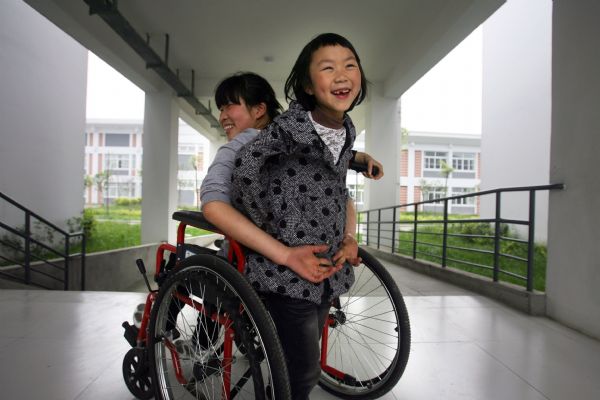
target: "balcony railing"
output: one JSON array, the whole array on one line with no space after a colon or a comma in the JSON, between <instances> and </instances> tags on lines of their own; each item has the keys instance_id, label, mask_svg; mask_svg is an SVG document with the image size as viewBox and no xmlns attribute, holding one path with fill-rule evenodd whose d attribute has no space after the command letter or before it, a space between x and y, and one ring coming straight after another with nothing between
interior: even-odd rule
<instances>
[{"instance_id":1,"label":"balcony railing","mask_svg":"<svg viewBox=\"0 0 600 400\"><path fill-rule=\"evenodd\" d=\"M415 259L435 259L444 269L449 263L468 267L475 270L490 271L493 281L498 282L500 275L509 276L523 284L529 292L534 289L535 229L535 218L536 192L543 191L564 189L564 184L505 188L479 192L364 211L358 213L359 243L395 254L403 253ZM493 218L483 218L449 215L449 209L452 203L472 202L464 199L478 199L483 196L493 196L495 201L495 214ZM528 219L502 218L502 194L520 192L528 194ZM511 225L521 226L527 232L524 239L516 235L509 237L505 227ZM479 254L492 261L488 263L472 261L452 254ZM523 256L511 254L503 250L508 242L517 246L524 247ZM505 259L524 266L524 273L519 273L504 267ZM478 241L488 246L468 246L449 243L458 240L467 241ZM440 212L426 215L422 211L427 205L434 206L428 208L439 208ZM409 214L410 220L401 217L401 213ZM459 230L458 226L471 228ZM487 228L477 230L472 227ZM431 227L438 226L437 231Z\"/></svg>"},{"instance_id":2,"label":"balcony railing","mask_svg":"<svg viewBox=\"0 0 600 400\"><path fill-rule=\"evenodd\" d=\"M15 228L2 221L0 221L0 277L10 280L47 289L52 289L58 286L67 291L70 287L69 283L70 269L74 257L81 257L81 274L80 289L85 290L85 259L86 237L83 232L68 233L42 217L0 192L0 198L12 206L12 210L17 210L23 213L24 218L22 228ZM75 238L81 241L81 253L72 253ZM34 226L38 226L40 231L44 233L45 240L38 236L34 235ZM55 235L60 238L55 241Z\"/></svg>"}]
</instances>

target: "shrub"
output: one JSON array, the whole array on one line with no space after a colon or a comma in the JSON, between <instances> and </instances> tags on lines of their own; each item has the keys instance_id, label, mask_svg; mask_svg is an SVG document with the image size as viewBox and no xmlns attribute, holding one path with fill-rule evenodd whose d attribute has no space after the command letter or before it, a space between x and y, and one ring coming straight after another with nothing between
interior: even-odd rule
<instances>
[{"instance_id":1,"label":"shrub","mask_svg":"<svg viewBox=\"0 0 600 400\"><path fill-rule=\"evenodd\" d=\"M119 206L129 206L140 205L142 199L140 198L118 198L115 200L115 204Z\"/></svg>"}]
</instances>

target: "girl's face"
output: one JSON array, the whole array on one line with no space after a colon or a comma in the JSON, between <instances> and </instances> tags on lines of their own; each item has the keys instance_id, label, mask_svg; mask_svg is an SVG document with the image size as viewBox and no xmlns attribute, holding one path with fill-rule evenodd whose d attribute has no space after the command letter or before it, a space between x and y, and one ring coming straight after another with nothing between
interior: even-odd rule
<instances>
[{"instance_id":1,"label":"girl's face","mask_svg":"<svg viewBox=\"0 0 600 400\"><path fill-rule=\"evenodd\" d=\"M345 112L349 109L361 90L361 74L358 62L350 49L339 45L322 47L313 53L309 67L310 85L304 90L309 94L315 96L317 105L331 116L341 120Z\"/></svg>"},{"instance_id":2,"label":"girl's face","mask_svg":"<svg viewBox=\"0 0 600 400\"><path fill-rule=\"evenodd\" d=\"M220 108L220 114L219 121L225 132L229 141L236 137L240 133L246 129L250 128L254 128L258 129L262 125L261 121L261 117L265 115L266 107L263 102L256 106L248 107L242 98L239 99L240 104L236 104L232 103L225 105Z\"/></svg>"}]
</instances>

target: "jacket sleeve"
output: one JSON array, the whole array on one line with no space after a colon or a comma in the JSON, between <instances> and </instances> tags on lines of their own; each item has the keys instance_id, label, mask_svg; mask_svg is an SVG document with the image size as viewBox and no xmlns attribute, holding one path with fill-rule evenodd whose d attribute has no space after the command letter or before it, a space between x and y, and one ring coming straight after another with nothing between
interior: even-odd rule
<instances>
[{"instance_id":1,"label":"jacket sleeve","mask_svg":"<svg viewBox=\"0 0 600 400\"><path fill-rule=\"evenodd\" d=\"M258 226L264 229L264 222L268 219L269 197L269 171L273 168L277 168L281 159L293 151L293 143L291 139L291 135L274 122L272 123L259 134L258 138L242 148L235 160L235 166L232 178L232 205L252 220Z\"/></svg>"}]
</instances>

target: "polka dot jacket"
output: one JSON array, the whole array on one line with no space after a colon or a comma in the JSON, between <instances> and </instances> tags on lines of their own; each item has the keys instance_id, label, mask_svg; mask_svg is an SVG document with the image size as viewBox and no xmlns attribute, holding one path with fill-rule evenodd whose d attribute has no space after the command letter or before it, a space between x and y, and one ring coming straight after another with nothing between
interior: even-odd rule
<instances>
[{"instance_id":1,"label":"polka dot jacket","mask_svg":"<svg viewBox=\"0 0 600 400\"><path fill-rule=\"evenodd\" d=\"M347 170L355 137L355 130L350 118L345 115L346 139L337 163L327 147L318 135L305 110L296 102L292 102L288 110L279 116L252 141L237 153L233 175L232 204L273 237L289 246L324 244L329 244L330 248L324 256L330 260L340 247L343 239L346 216L346 205L348 194L345 184ZM354 282L353 267L348 263L339 271L328 279L329 283L314 284L303 279L287 267L278 265L256 253L248 252L246 274L248 279L257 291L278 293L293 298L308 300L318 304L324 299L330 300L347 291Z\"/></svg>"}]
</instances>

